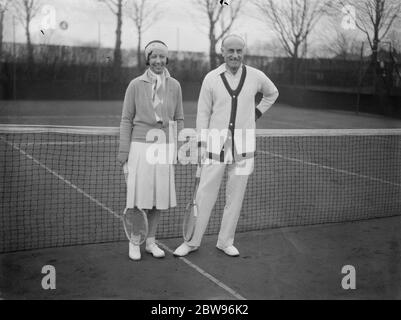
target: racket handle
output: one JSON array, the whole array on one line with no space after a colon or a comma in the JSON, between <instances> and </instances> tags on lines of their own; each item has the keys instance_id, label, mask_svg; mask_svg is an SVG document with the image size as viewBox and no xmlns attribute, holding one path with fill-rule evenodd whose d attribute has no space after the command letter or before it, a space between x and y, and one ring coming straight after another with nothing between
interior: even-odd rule
<instances>
[{"instance_id":1,"label":"racket handle","mask_svg":"<svg viewBox=\"0 0 401 320\"><path fill-rule=\"evenodd\" d=\"M128 166L126 161L123 166L123 170L126 183L128 179Z\"/></svg>"},{"instance_id":2,"label":"racket handle","mask_svg":"<svg viewBox=\"0 0 401 320\"><path fill-rule=\"evenodd\" d=\"M194 212L194 217L197 217L198 216L198 212L196 204L193 208Z\"/></svg>"},{"instance_id":3,"label":"racket handle","mask_svg":"<svg viewBox=\"0 0 401 320\"><path fill-rule=\"evenodd\" d=\"M201 172L201 166L199 165L197 165L196 176L196 178L200 178Z\"/></svg>"},{"instance_id":4,"label":"racket handle","mask_svg":"<svg viewBox=\"0 0 401 320\"><path fill-rule=\"evenodd\" d=\"M205 159L204 158L206 155L206 146L205 142L199 141L198 140L197 147L197 151L198 160L197 158L198 164L200 166ZM204 150L205 152L202 151Z\"/></svg>"}]
</instances>

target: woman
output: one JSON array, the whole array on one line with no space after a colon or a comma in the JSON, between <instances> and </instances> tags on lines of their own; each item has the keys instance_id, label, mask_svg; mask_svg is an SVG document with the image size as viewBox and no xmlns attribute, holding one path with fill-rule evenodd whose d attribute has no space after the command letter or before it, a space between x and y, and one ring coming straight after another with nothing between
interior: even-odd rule
<instances>
[{"instance_id":1,"label":"woman","mask_svg":"<svg viewBox=\"0 0 401 320\"><path fill-rule=\"evenodd\" d=\"M144 74L132 80L127 89L124 102L120 127L120 141L118 159L121 165L128 171L127 186L127 207L137 207L146 211L149 225L149 232L146 241L146 252L150 253L157 258L162 258L166 254L156 245L155 236L160 217L160 211L176 206L176 200L173 162L176 136L172 134L171 125L173 121L176 125L175 129L179 132L183 127L183 119L182 94L179 82L171 77L166 67L168 63L168 48L162 41L156 40L150 42L145 48L146 63L149 67ZM167 161L156 162L149 158L150 148L154 149L153 141L149 141L149 133L154 133L155 131L165 135L165 141L158 139L157 146L159 151L167 156ZM129 257L134 260L141 260L140 247L129 243Z\"/></svg>"}]
</instances>

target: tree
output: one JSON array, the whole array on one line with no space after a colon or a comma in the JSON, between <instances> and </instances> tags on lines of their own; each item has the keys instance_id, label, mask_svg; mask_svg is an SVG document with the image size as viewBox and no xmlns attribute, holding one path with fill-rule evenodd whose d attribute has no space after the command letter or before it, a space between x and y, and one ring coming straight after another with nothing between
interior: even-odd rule
<instances>
[{"instance_id":1,"label":"tree","mask_svg":"<svg viewBox=\"0 0 401 320\"><path fill-rule=\"evenodd\" d=\"M12 2L15 10L16 16L19 21L24 27L27 41L28 58L27 59L29 69L33 65L34 61L33 51L33 47L31 42L30 27L32 20L37 14L40 8L40 0L16 0Z\"/></svg>"},{"instance_id":2,"label":"tree","mask_svg":"<svg viewBox=\"0 0 401 320\"><path fill-rule=\"evenodd\" d=\"M254 4L259 11L258 18L266 24L276 35L280 41L281 45L292 61L291 72L291 82L296 84L296 80L299 66L299 57L302 55L301 50L306 50L308 38L321 18L326 14L331 2L328 0L264 0L254 0Z\"/></svg>"},{"instance_id":3,"label":"tree","mask_svg":"<svg viewBox=\"0 0 401 320\"><path fill-rule=\"evenodd\" d=\"M255 42L252 44L247 46L247 53L253 55L259 56L274 57L274 58L279 57L284 57L287 55L286 54L280 45L280 43L278 39L275 38L268 41L260 41Z\"/></svg>"},{"instance_id":4,"label":"tree","mask_svg":"<svg viewBox=\"0 0 401 320\"><path fill-rule=\"evenodd\" d=\"M116 39L114 51L114 57L113 64L114 68L118 70L121 67L122 63L122 59L121 46L122 42L121 38L122 34L122 30L123 18L122 19L123 11L123 7L126 2L126 0L97 0L102 3L106 4L111 11L116 17L117 21L116 31Z\"/></svg>"},{"instance_id":5,"label":"tree","mask_svg":"<svg viewBox=\"0 0 401 320\"><path fill-rule=\"evenodd\" d=\"M152 24L161 17L162 11L160 5L161 3L156 0L128 0L126 14L133 22L135 26L138 35L137 50L137 65L141 67L142 61L141 42L143 33L147 31Z\"/></svg>"},{"instance_id":6,"label":"tree","mask_svg":"<svg viewBox=\"0 0 401 320\"><path fill-rule=\"evenodd\" d=\"M357 40L356 36L344 30L340 30L336 29L336 32L334 37L330 39L327 43L322 46L322 50L327 53L331 56L338 59L347 60L359 60L360 58L361 42Z\"/></svg>"},{"instance_id":7,"label":"tree","mask_svg":"<svg viewBox=\"0 0 401 320\"><path fill-rule=\"evenodd\" d=\"M392 48L395 52L396 54L400 55L401 53L401 33L400 29L396 30L392 30L391 33L390 31L386 38L387 41L391 42L392 46Z\"/></svg>"},{"instance_id":8,"label":"tree","mask_svg":"<svg viewBox=\"0 0 401 320\"><path fill-rule=\"evenodd\" d=\"M340 0L338 9L342 10L346 6L350 7L355 9L355 25L362 33L366 35L367 40L372 51L371 60L371 67L373 68L374 82L376 93L379 89L377 80L380 76L382 72L380 68L380 64L378 62L378 51L380 43L388 34L392 26L397 20L399 21L401 13L401 0Z\"/></svg>"},{"instance_id":9,"label":"tree","mask_svg":"<svg viewBox=\"0 0 401 320\"><path fill-rule=\"evenodd\" d=\"M11 0L1 0L0 3L0 57L2 54L3 34L3 27L5 12L7 11L8 7L9 4Z\"/></svg>"},{"instance_id":10,"label":"tree","mask_svg":"<svg viewBox=\"0 0 401 320\"><path fill-rule=\"evenodd\" d=\"M208 20L208 35L210 43L209 54L210 64L210 68L213 69L217 66L216 46L218 42L224 38L224 36L228 34L239 15L242 11L246 0L240 0L232 1L226 5L223 2L221 5L219 0L191 0L194 6L198 10L202 12L202 18Z\"/></svg>"}]
</instances>

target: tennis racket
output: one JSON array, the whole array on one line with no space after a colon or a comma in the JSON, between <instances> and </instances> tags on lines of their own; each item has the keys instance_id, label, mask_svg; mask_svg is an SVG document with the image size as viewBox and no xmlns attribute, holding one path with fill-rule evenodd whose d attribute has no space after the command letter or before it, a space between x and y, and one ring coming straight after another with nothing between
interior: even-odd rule
<instances>
[{"instance_id":1,"label":"tennis racket","mask_svg":"<svg viewBox=\"0 0 401 320\"><path fill-rule=\"evenodd\" d=\"M121 218L122 219L125 233L129 241L134 245L139 245L143 243L146 239L148 234L148 224L147 215L145 211L136 207L132 208L125 208L125 209ZM128 167L126 162L123 167L124 175L126 183L128 179Z\"/></svg>"},{"instance_id":2,"label":"tennis racket","mask_svg":"<svg viewBox=\"0 0 401 320\"><path fill-rule=\"evenodd\" d=\"M146 240L148 232L148 224L147 215L144 210L134 207L136 208L125 208L124 212L121 218L123 222L124 230L129 241L134 245L140 245Z\"/></svg>"},{"instance_id":3,"label":"tennis racket","mask_svg":"<svg viewBox=\"0 0 401 320\"><path fill-rule=\"evenodd\" d=\"M196 174L194 188L192 201L186 206L186 210L184 215L183 224L183 237L186 242L189 242L192 238L193 237L197 219L198 213L198 207L196 203L196 195L200 179L201 167L198 163Z\"/></svg>"}]
</instances>

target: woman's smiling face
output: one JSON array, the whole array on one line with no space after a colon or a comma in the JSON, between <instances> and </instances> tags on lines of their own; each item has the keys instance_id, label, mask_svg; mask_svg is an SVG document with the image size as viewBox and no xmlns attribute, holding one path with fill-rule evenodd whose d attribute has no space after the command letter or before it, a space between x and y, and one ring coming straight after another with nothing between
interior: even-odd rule
<instances>
[{"instance_id":1,"label":"woman's smiling face","mask_svg":"<svg viewBox=\"0 0 401 320\"><path fill-rule=\"evenodd\" d=\"M150 70L156 74L162 74L167 62L167 57L165 53L165 51L159 49L155 49L150 53L149 60Z\"/></svg>"}]
</instances>

